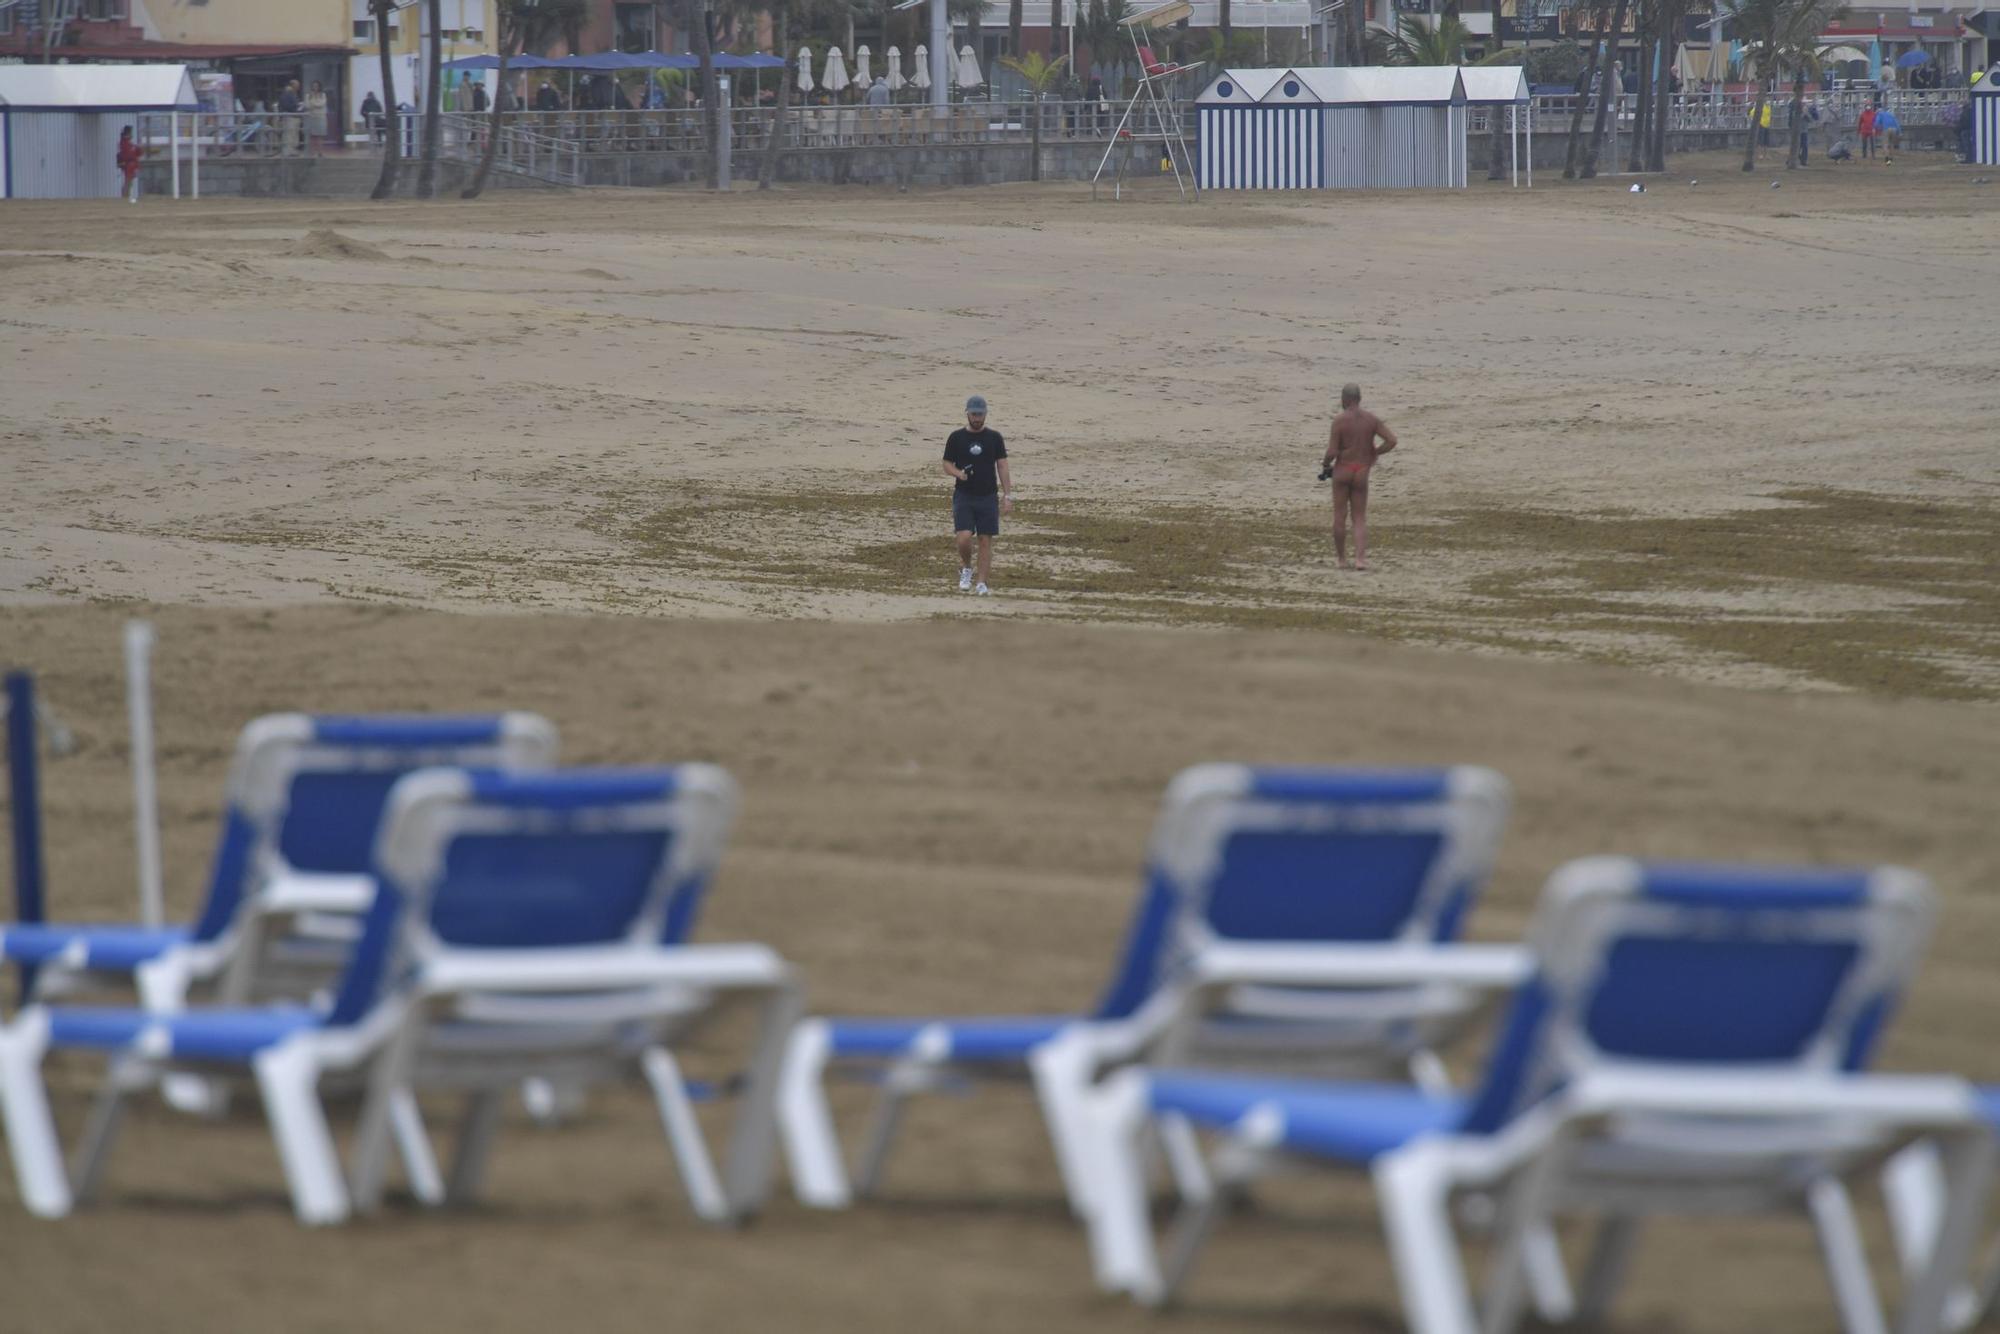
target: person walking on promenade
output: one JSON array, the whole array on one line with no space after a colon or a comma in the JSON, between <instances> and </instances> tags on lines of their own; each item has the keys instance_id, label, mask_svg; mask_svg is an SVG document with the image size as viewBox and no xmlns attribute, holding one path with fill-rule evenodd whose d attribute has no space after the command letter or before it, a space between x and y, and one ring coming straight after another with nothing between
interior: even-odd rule
<instances>
[{"instance_id":1,"label":"person walking on promenade","mask_svg":"<svg viewBox=\"0 0 2000 1334\"><path fill-rule=\"evenodd\" d=\"M966 427L952 431L946 442L943 457L943 472L954 479L952 510L956 549L960 564L959 591L988 596L992 541L998 535L1000 517L1011 512L1012 490L1007 451L1002 435L986 425L988 403L983 396L974 395L966 401Z\"/></svg>"}]
</instances>

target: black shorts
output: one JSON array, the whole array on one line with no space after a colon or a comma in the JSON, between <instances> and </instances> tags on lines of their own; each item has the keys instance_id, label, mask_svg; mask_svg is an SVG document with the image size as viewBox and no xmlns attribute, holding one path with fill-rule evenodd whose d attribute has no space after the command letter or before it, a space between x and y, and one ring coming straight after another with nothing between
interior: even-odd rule
<instances>
[{"instance_id":1,"label":"black shorts","mask_svg":"<svg viewBox=\"0 0 2000 1334\"><path fill-rule=\"evenodd\" d=\"M971 532L986 536L997 536L999 532L999 498L997 494L973 495L955 492L952 501L954 532Z\"/></svg>"}]
</instances>

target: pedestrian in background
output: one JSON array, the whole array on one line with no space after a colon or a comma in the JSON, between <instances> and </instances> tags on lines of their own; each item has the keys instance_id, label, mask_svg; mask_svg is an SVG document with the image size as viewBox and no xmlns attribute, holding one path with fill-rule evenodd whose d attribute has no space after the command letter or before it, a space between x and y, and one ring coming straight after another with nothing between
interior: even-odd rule
<instances>
[{"instance_id":1,"label":"pedestrian in background","mask_svg":"<svg viewBox=\"0 0 2000 1334\"><path fill-rule=\"evenodd\" d=\"M328 139L329 119L329 100L321 82L315 80L304 100L305 122L305 133L309 147L316 150L324 147Z\"/></svg>"},{"instance_id":2,"label":"pedestrian in background","mask_svg":"<svg viewBox=\"0 0 2000 1334\"><path fill-rule=\"evenodd\" d=\"M121 131L116 153L116 164L123 178L122 193L128 203L134 204L138 202L140 189L139 172L143 151L133 138L133 128L127 125Z\"/></svg>"}]
</instances>

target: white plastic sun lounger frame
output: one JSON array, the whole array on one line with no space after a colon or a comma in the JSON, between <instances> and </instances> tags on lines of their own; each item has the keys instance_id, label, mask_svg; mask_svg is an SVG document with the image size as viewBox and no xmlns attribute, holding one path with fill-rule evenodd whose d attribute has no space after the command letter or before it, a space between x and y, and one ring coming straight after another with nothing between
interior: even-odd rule
<instances>
[{"instance_id":1,"label":"white plastic sun lounger frame","mask_svg":"<svg viewBox=\"0 0 2000 1334\"><path fill-rule=\"evenodd\" d=\"M1083 1095L1104 1071L1163 1050L1188 1051L1214 1038L1198 1025L1201 1013L1224 1006L1247 1017L1369 1021L1368 1001L1356 994L1311 997L1290 988L1419 987L1373 1018L1383 1032L1416 1026L1406 1073L1427 1086L1445 1087L1449 1078L1431 1048L1471 1015L1483 992L1508 990L1524 975L1526 955L1516 947L1428 943L1442 897L1464 885L1468 904L1489 874L1509 809L1509 788L1499 773L1475 765L1443 769L1444 788L1432 801L1445 843L1401 937L1381 944L1255 944L1221 940L1203 922L1197 890L1229 831L1290 828L1300 817L1276 801L1260 802L1254 792L1267 771L1243 764L1209 763L1183 770L1169 785L1151 840L1148 865L1180 887L1155 991L1123 1017L1079 1016L1027 1053L1026 1061L1072 1212L1085 1215L1093 1177L1083 1160ZM888 1157L908 1097L982 1079L1020 1079L1020 1065L955 1061L949 1018L924 1028L902 1053L882 1065L877 1104L850 1188L823 1083L835 1061L832 1020L811 1017L798 1025L787 1052L779 1102L783 1140L798 1197L812 1207L843 1208L875 1191ZM1168 1125L1165 1142L1180 1191L1193 1199L1207 1196L1207 1182L1191 1140ZM1396 803L1387 797L1352 816L1361 828L1397 820ZM1346 1058L1380 1069L1387 1048L1356 1040ZM1324 824L1331 818L1321 809L1303 817Z\"/></svg>"},{"instance_id":2,"label":"white plastic sun lounger frame","mask_svg":"<svg viewBox=\"0 0 2000 1334\"><path fill-rule=\"evenodd\" d=\"M1937 1246L1940 1229L1945 1225L1950 1197L1948 1168L1939 1145L1926 1142L1913 1145L1892 1158L1883 1171L1882 1185L1905 1278L1919 1273ZM1955 1285L1947 1300L1943 1326L1947 1331L1965 1331L2000 1316L2000 1238L1996 1238L1969 1280ZM1987 1090L1985 1097L1989 1125L2000 1136L2000 1090Z\"/></svg>"},{"instance_id":3,"label":"white plastic sun lounger frame","mask_svg":"<svg viewBox=\"0 0 2000 1334\"><path fill-rule=\"evenodd\" d=\"M65 1174L40 1068L50 1042L49 1007L34 1005L0 1033L0 1098L5 1100L10 1145L25 1204L38 1217L64 1217L97 1183L126 1097L175 1071L253 1081L263 1100L300 1222L335 1224L379 1201L387 1142L425 1069L433 1016L445 1012L486 1028L488 1074L455 1082L477 1089L451 1182L459 1199L476 1186L491 1145L498 1100L532 1067L503 1059L510 1037L546 1040L567 1025L600 1031L607 1021L682 1018L716 997L739 994L762 1002L763 1013L724 1174L715 1173L677 1065L662 1041L619 1046L593 1065L571 1063L567 1077L637 1065L656 1095L671 1148L697 1214L714 1222L745 1218L766 1198L774 1153L774 1100L783 1039L803 1004L791 966L762 945L657 945L662 922L657 904L624 944L540 951L445 948L403 909L390 908L395 941L376 976L396 976L352 1023L327 1022L295 1032L242 1063L175 1060L167 1015L114 1055L79 1156L74 1188ZM395 788L378 852L382 873L407 896L430 883L453 835L509 824L467 801L477 775L438 769L409 774ZM673 771L681 794L693 794L709 817L685 822L672 850L668 881L711 870L734 806L734 785L720 769L692 764ZM354 1150L352 1189L343 1174L321 1101L322 1082L331 1075L366 1083L366 1096ZM482 1005L502 1018L478 1019Z\"/></svg>"},{"instance_id":4,"label":"white plastic sun lounger frame","mask_svg":"<svg viewBox=\"0 0 2000 1334\"><path fill-rule=\"evenodd\" d=\"M260 831L246 898L231 928L216 942L183 946L138 969L137 982L148 1007L168 1013L181 1008L195 983L215 982L220 1003L252 1004L268 995L273 943L289 929L303 936L352 944L355 923L371 902L376 888L372 875L300 872L286 863L273 837L285 811L293 779L302 771L323 770L331 757L351 763L374 756L402 768L487 766L526 771L545 770L556 763L560 738L550 721L536 714L516 711L499 715L496 735L474 746L440 744L428 751L329 742L320 736L320 719L304 713L273 714L253 720L244 730L230 784ZM491 752L481 760L467 753L475 749ZM386 724L390 718L357 719Z\"/></svg>"},{"instance_id":5,"label":"white plastic sun lounger frame","mask_svg":"<svg viewBox=\"0 0 2000 1334\"><path fill-rule=\"evenodd\" d=\"M1581 1206L1606 1212L1577 1299L1582 1319L1601 1320L1622 1279L1642 1215L1653 1212L1759 1212L1803 1206L1817 1228L1840 1316L1848 1334L1885 1334L1887 1329L1843 1179L1912 1141L1928 1141L1944 1163L1926 1254L1905 1254L1907 1280L1896 1334L1938 1334L1952 1284L1969 1260L1994 1172L1997 1148L1970 1086L1957 1078L1846 1073L1823 1039L1795 1066L1714 1073L1608 1060L1593 1050L1571 1005L1603 956L1598 946L1619 916L1628 926L1648 908L1630 903L1643 869L1624 858L1594 858L1570 864L1552 878L1531 937L1540 974L1555 994L1551 1058L1565 1069L1555 1090L1490 1133L1425 1133L1375 1158L1370 1166L1406 1317L1413 1334L1502 1334L1516 1327L1531 1286L1541 1298L1535 1251L1561 1209ZM1153 1305L1169 1301L1183 1281L1227 1193L1285 1167L1325 1167L1327 1158L1286 1150L1283 1107L1254 1106L1221 1136L1209 1164L1222 1190L1187 1205L1164 1265L1147 1216L1145 1142L1154 1121L1144 1068L1120 1070L1091 1093L1086 1111L1095 1208L1088 1221L1096 1281ZM1912 969L1932 915L1927 882L1913 872L1881 867L1869 879L1871 951L1840 1003L1851 1008L1870 989L1896 990ZM1453 1224L1453 1203L1482 1198L1496 1235L1478 1305L1472 1300ZM1696 1153L1708 1157L1714 1175L1688 1173Z\"/></svg>"}]
</instances>

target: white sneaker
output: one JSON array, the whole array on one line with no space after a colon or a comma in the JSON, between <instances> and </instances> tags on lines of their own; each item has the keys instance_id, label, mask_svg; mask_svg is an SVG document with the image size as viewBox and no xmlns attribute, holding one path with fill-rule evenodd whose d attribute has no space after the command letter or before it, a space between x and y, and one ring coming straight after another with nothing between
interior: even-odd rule
<instances>
[{"instance_id":1,"label":"white sneaker","mask_svg":"<svg viewBox=\"0 0 2000 1334\"><path fill-rule=\"evenodd\" d=\"M970 591L973 585L973 572L969 567L961 568L958 584L958 588L962 592Z\"/></svg>"},{"instance_id":2,"label":"white sneaker","mask_svg":"<svg viewBox=\"0 0 2000 1334\"><path fill-rule=\"evenodd\" d=\"M977 584L973 590L975 595L982 596L990 595L990 591L987 585L983 582Z\"/></svg>"}]
</instances>

